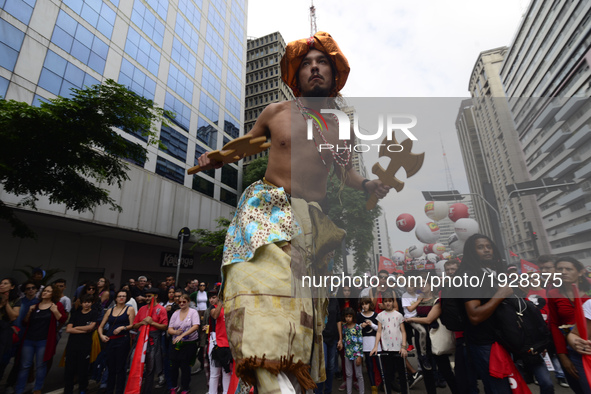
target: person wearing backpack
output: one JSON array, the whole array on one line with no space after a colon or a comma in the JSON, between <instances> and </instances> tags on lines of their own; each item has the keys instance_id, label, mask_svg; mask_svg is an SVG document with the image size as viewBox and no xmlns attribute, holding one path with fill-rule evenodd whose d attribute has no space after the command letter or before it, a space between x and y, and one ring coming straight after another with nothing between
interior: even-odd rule
<instances>
[{"instance_id":1,"label":"person wearing backpack","mask_svg":"<svg viewBox=\"0 0 591 394\"><path fill-rule=\"evenodd\" d=\"M572 390L578 394L591 394L591 389L583 368L581 354L567 345L564 333L559 326L573 326L575 322L575 310L573 285L577 287L582 303L590 299L591 287L585 277L585 267L577 260L571 257L559 257L556 266L556 272L560 274L562 286L548 290L549 321L556 350L567 380Z\"/></svg>"},{"instance_id":2,"label":"person wearing backpack","mask_svg":"<svg viewBox=\"0 0 591 394\"><path fill-rule=\"evenodd\" d=\"M490 375L490 359L492 346L498 339L493 322L493 315L503 300L513 294L511 287L505 286L493 287L489 276L494 276L498 273L504 272L501 256L496 246L490 238L482 234L474 234L467 239L464 246L462 263L455 275L459 276L476 277L480 280L484 277L488 279L479 287L474 288L467 285L461 288L460 295L464 300L464 307L470 324L465 324L465 340L478 375L482 381L486 394L508 394L512 393L508 377L498 378Z\"/></svg>"}]
</instances>

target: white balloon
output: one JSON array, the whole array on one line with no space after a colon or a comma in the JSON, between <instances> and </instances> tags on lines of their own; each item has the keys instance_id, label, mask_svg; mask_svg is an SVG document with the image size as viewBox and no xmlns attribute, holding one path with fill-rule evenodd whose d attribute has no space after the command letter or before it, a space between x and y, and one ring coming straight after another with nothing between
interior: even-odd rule
<instances>
[{"instance_id":1,"label":"white balloon","mask_svg":"<svg viewBox=\"0 0 591 394\"><path fill-rule=\"evenodd\" d=\"M438 260L438 256L434 253L430 253L429 255L428 253L426 257L428 261L432 263L436 263Z\"/></svg>"},{"instance_id":2,"label":"white balloon","mask_svg":"<svg viewBox=\"0 0 591 394\"><path fill-rule=\"evenodd\" d=\"M428 244L436 243L439 238L440 232L439 226L434 222L428 222L426 223L420 223L416 225L415 235L420 242Z\"/></svg>"},{"instance_id":3,"label":"white balloon","mask_svg":"<svg viewBox=\"0 0 591 394\"><path fill-rule=\"evenodd\" d=\"M479 232L479 227L478 223L474 219L468 218L460 218L455 223L455 232L459 240L463 241L467 240L470 236Z\"/></svg>"},{"instance_id":4,"label":"white balloon","mask_svg":"<svg viewBox=\"0 0 591 394\"><path fill-rule=\"evenodd\" d=\"M433 247L433 253L437 254L438 255L442 255L445 251L445 246L441 243L435 243Z\"/></svg>"},{"instance_id":5,"label":"white balloon","mask_svg":"<svg viewBox=\"0 0 591 394\"><path fill-rule=\"evenodd\" d=\"M398 263L401 263L405 261L405 253L401 251L397 251L393 254L392 259L393 260Z\"/></svg>"},{"instance_id":6,"label":"white balloon","mask_svg":"<svg viewBox=\"0 0 591 394\"><path fill-rule=\"evenodd\" d=\"M449 245L455 255L459 255L463 253L464 245L465 241L459 240L457 240L457 241Z\"/></svg>"},{"instance_id":7,"label":"white balloon","mask_svg":"<svg viewBox=\"0 0 591 394\"><path fill-rule=\"evenodd\" d=\"M447 252L443 253L441 256L442 258L447 260L448 259L451 257L451 253Z\"/></svg>"},{"instance_id":8,"label":"white balloon","mask_svg":"<svg viewBox=\"0 0 591 394\"><path fill-rule=\"evenodd\" d=\"M435 268L437 275L441 275L444 271L444 265L447 260L441 260L435 264Z\"/></svg>"},{"instance_id":9,"label":"white balloon","mask_svg":"<svg viewBox=\"0 0 591 394\"><path fill-rule=\"evenodd\" d=\"M423 255L423 248L417 245L413 245L408 248L408 252L411 257L416 258L417 258Z\"/></svg>"},{"instance_id":10,"label":"white balloon","mask_svg":"<svg viewBox=\"0 0 591 394\"><path fill-rule=\"evenodd\" d=\"M428 217L434 221L438 221L448 217L449 207L447 203L442 201L435 201L433 202L428 202L425 207L425 212Z\"/></svg>"}]
</instances>

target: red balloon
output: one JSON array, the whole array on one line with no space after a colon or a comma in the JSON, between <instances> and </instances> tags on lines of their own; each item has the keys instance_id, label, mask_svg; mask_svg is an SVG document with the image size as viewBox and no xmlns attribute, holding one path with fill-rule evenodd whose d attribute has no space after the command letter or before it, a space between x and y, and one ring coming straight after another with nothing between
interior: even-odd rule
<instances>
[{"instance_id":1,"label":"red balloon","mask_svg":"<svg viewBox=\"0 0 591 394\"><path fill-rule=\"evenodd\" d=\"M405 213L403 213L398 216L396 220L396 224L399 229L404 232L408 232L412 231L415 226L415 221L413 216L409 214Z\"/></svg>"},{"instance_id":2,"label":"red balloon","mask_svg":"<svg viewBox=\"0 0 591 394\"><path fill-rule=\"evenodd\" d=\"M428 244L424 246L423 250L425 254L427 254L434 253L433 248L433 246L436 244Z\"/></svg>"},{"instance_id":3,"label":"red balloon","mask_svg":"<svg viewBox=\"0 0 591 394\"><path fill-rule=\"evenodd\" d=\"M465 204L461 203L455 203L450 206L449 211L449 216L448 214L449 219L455 222L460 219L463 218L469 218L469 213L468 208Z\"/></svg>"}]
</instances>

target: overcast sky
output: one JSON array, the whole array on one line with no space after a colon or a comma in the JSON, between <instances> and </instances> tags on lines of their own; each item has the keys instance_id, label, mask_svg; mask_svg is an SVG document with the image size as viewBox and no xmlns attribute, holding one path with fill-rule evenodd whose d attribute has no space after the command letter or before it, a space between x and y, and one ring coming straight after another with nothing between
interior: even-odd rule
<instances>
[{"instance_id":1,"label":"overcast sky","mask_svg":"<svg viewBox=\"0 0 591 394\"><path fill-rule=\"evenodd\" d=\"M388 1L315 0L318 30L330 33L337 42L350 63L351 71L347 84L342 92L345 97L393 97L436 98L440 99L409 100L438 114L430 116L428 111L421 111L415 131L418 139L413 152L425 152L425 163L419 173L406 181L405 189L400 193L391 193L381 205L385 208L393 251L406 248L412 244L420 244L412 233L403 233L395 227L395 218L402 212L412 213L417 221L429 221L423 210L425 203L420 190L447 190L441 146L443 140L455 188L464 193L469 192L455 130L455 121L459 107L459 98L467 98L469 77L480 52L511 44L529 0L426 0L415 2L395 0ZM276 0L249 0L247 35L256 38L279 30L286 42L310 36L309 0L280 1ZM398 177L405 181L404 172L399 170ZM387 167L388 159L380 159L380 163ZM376 159L365 164L370 169ZM365 126L374 132L376 126Z\"/></svg>"}]
</instances>

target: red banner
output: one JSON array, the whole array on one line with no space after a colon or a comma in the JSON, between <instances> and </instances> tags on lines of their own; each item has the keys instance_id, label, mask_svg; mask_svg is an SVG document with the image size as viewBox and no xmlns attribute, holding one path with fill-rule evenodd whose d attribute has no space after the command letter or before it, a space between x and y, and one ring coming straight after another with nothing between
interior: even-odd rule
<instances>
[{"instance_id":1,"label":"red banner","mask_svg":"<svg viewBox=\"0 0 591 394\"><path fill-rule=\"evenodd\" d=\"M132 361L125 390L125 394L140 394L144 369L145 359L149 337L149 333L150 325L142 325L140 328L138 337ZM154 305L154 298L152 298L147 316L151 316Z\"/></svg>"},{"instance_id":2,"label":"red banner","mask_svg":"<svg viewBox=\"0 0 591 394\"><path fill-rule=\"evenodd\" d=\"M396 269L396 264L391 260L385 257L381 256L380 257L378 271L383 270L385 270L389 272L389 273L393 273Z\"/></svg>"},{"instance_id":3,"label":"red banner","mask_svg":"<svg viewBox=\"0 0 591 394\"><path fill-rule=\"evenodd\" d=\"M540 272L540 271L539 267L535 264L527 261L523 259L520 260L521 264L521 272L523 273L536 272Z\"/></svg>"},{"instance_id":4,"label":"red banner","mask_svg":"<svg viewBox=\"0 0 591 394\"><path fill-rule=\"evenodd\" d=\"M513 252L510 250L509 249L509 253L511 257L518 257L518 255Z\"/></svg>"}]
</instances>

